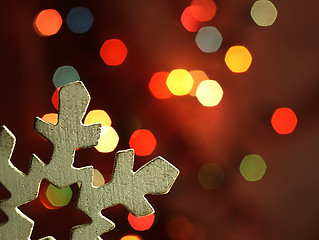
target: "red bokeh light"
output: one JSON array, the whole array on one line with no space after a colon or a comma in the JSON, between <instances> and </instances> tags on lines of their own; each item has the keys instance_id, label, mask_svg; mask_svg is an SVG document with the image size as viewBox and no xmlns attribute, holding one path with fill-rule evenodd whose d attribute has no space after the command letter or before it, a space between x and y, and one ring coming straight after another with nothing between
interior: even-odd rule
<instances>
[{"instance_id":1,"label":"red bokeh light","mask_svg":"<svg viewBox=\"0 0 319 240\"><path fill-rule=\"evenodd\" d=\"M52 99L51 98L52 103L56 109L57 111L59 108L59 92L60 88L57 88L53 94Z\"/></svg>"},{"instance_id":2,"label":"red bokeh light","mask_svg":"<svg viewBox=\"0 0 319 240\"><path fill-rule=\"evenodd\" d=\"M192 6L185 8L185 9L182 14L181 18L181 22L185 29L190 32L196 32L200 29L202 24L197 20L196 20L192 14L191 9L194 8L198 8L195 6L196 7Z\"/></svg>"},{"instance_id":3,"label":"red bokeh light","mask_svg":"<svg viewBox=\"0 0 319 240\"><path fill-rule=\"evenodd\" d=\"M121 40L117 39L110 39L106 41L105 41L101 48L100 53L100 55L103 60L107 65L114 66L122 64L125 59L127 55L127 49L125 45Z\"/></svg>"},{"instance_id":4,"label":"red bokeh light","mask_svg":"<svg viewBox=\"0 0 319 240\"><path fill-rule=\"evenodd\" d=\"M130 213L128 215L128 220L130 224L135 230L140 231L145 231L149 229L150 229L153 224L155 219L155 215L153 214L152 214L145 216L140 217L136 217Z\"/></svg>"},{"instance_id":5,"label":"red bokeh light","mask_svg":"<svg viewBox=\"0 0 319 240\"><path fill-rule=\"evenodd\" d=\"M278 108L274 113L271 119L271 123L275 131L280 134L289 134L293 132L297 124L297 117L293 111L289 108Z\"/></svg>"},{"instance_id":6,"label":"red bokeh light","mask_svg":"<svg viewBox=\"0 0 319 240\"><path fill-rule=\"evenodd\" d=\"M191 5L190 12L194 19L198 21L203 21L201 22L209 21L213 18L216 12L217 8L213 0L193 0L192 4Z\"/></svg>"},{"instance_id":7,"label":"red bokeh light","mask_svg":"<svg viewBox=\"0 0 319 240\"><path fill-rule=\"evenodd\" d=\"M50 36L56 34L60 29L63 21L59 13L54 9L46 9L42 11L36 16L34 23L34 27L38 34L42 36Z\"/></svg>"},{"instance_id":8,"label":"red bokeh light","mask_svg":"<svg viewBox=\"0 0 319 240\"><path fill-rule=\"evenodd\" d=\"M162 99L166 99L172 96L172 94L169 90L166 84L166 81L169 74L169 72L158 72L154 74L150 80L149 84L149 88L152 94L157 98Z\"/></svg>"},{"instance_id":9,"label":"red bokeh light","mask_svg":"<svg viewBox=\"0 0 319 240\"><path fill-rule=\"evenodd\" d=\"M141 130L137 130L132 134L130 139L129 142L130 147L134 149L135 150L135 154L139 156L146 156L151 154L154 150L157 143L155 136L153 135L151 131L144 129L139 129Z\"/></svg>"}]
</instances>

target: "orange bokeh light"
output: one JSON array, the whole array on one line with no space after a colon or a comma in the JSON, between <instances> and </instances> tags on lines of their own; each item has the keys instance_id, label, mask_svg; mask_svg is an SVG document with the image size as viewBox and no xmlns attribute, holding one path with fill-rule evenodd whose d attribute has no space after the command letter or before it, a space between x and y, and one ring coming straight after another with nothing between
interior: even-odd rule
<instances>
[{"instance_id":1,"label":"orange bokeh light","mask_svg":"<svg viewBox=\"0 0 319 240\"><path fill-rule=\"evenodd\" d=\"M45 181L44 180L41 184L41 189L39 193L39 198L44 207L51 210L59 209L61 207L53 206L47 198L46 193L48 188L50 184L49 182Z\"/></svg>"},{"instance_id":2,"label":"orange bokeh light","mask_svg":"<svg viewBox=\"0 0 319 240\"><path fill-rule=\"evenodd\" d=\"M140 217L136 217L130 213L128 215L128 220L130 224L135 230L140 231L145 231L149 229L150 229L153 224L155 219L155 215L153 214L152 214L145 216Z\"/></svg>"},{"instance_id":3,"label":"orange bokeh light","mask_svg":"<svg viewBox=\"0 0 319 240\"><path fill-rule=\"evenodd\" d=\"M47 113L49 114L45 114L42 118L42 120L43 120L52 124L55 125L58 123L58 114L56 113Z\"/></svg>"},{"instance_id":4,"label":"orange bokeh light","mask_svg":"<svg viewBox=\"0 0 319 240\"><path fill-rule=\"evenodd\" d=\"M158 72L154 74L150 80L149 84L149 88L152 94L157 98L162 99L166 99L172 96L172 94L169 90L166 84L166 81L169 74L169 72Z\"/></svg>"},{"instance_id":5,"label":"orange bokeh light","mask_svg":"<svg viewBox=\"0 0 319 240\"><path fill-rule=\"evenodd\" d=\"M214 16L216 12L217 8L213 0L193 0L190 10L192 16L193 16L195 20L200 21L210 21Z\"/></svg>"},{"instance_id":6,"label":"orange bokeh light","mask_svg":"<svg viewBox=\"0 0 319 240\"><path fill-rule=\"evenodd\" d=\"M127 55L127 49L125 45L121 40L117 39L110 39L106 41L105 41L100 50L100 55L103 60L106 64L111 66L115 66L119 65L123 63Z\"/></svg>"},{"instance_id":7,"label":"orange bokeh light","mask_svg":"<svg viewBox=\"0 0 319 240\"><path fill-rule=\"evenodd\" d=\"M59 13L54 9L46 9L42 11L36 16L34 23L34 27L40 36L50 36L56 34L60 29L63 21Z\"/></svg>"},{"instance_id":8,"label":"orange bokeh light","mask_svg":"<svg viewBox=\"0 0 319 240\"><path fill-rule=\"evenodd\" d=\"M53 92L52 98L51 100L53 105L56 109L57 111L59 108L59 92L60 88L57 88L54 93Z\"/></svg>"},{"instance_id":9,"label":"orange bokeh light","mask_svg":"<svg viewBox=\"0 0 319 240\"><path fill-rule=\"evenodd\" d=\"M271 121L271 123L275 131L279 134L289 134L293 132L297 124L297 117L293 111L289 108L278 108L274 113L272 116Z\"/></svg>"},{"instance_id":10,"label":"orange bokeh light","mask_svg":"<svg viewBox=\"0 0 319 240\"><path fill-rule=\"evenodd\" d=\"M246 47L242 46L232 46L227 52L225 56L225 62L228 67L232 72L239 73L246 72L249 68L252 62L252 57L249 51Z\"/></svg>"},{"instance_id":11,"label":"orange bokeh light","mask_svg":"<svg viewBox=\"0 0 319 240\"><path fill-rule=\"evenodd\" d=\"M196 6L190 6L186 8L185 9L182 14L181 18L181 22L185 29L190 32L197 32L201 27L201 22L195 19L191 12L192 7L193 8L196 8Z\"/></svg>"},{"instance_id":12,"label":"orange bokeh light","mask_svg":"<svg viewBox=\"0 0 319 240\"><path fill-rule=\"evenodd\" d=\"M135 154L139 156L146 156L151 154L154 150L157 143L155 136L153 135L151 131L144 129L141 129L137 130L132 134L130 139L129 142L130 147L134 149L135 150Z\"/></svg>"}]
</instances>

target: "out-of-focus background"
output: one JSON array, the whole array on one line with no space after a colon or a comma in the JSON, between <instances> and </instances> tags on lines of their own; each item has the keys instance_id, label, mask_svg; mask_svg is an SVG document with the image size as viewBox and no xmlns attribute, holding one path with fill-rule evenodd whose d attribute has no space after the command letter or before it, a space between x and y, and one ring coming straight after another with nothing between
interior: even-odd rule
<instances>
[{"instance_id":1,"label":"out-of-focus background","mask_svg":"<svg viewBox=\"0 0 319 240\"><path fill-rule=\"evenodd\" d=\"M128 212L123 206L117 206L103 211L104 215L116 223L116 228L110 232L102 235L102 239L117 240L129 235L136 235L125 239L219 240L295 240L299 239L314 240L319 238L318 224L319 180L318 173L319 137L318 112L316 108L319 98L318 69L317 64L319 35L317 26L319 2L313 1L304 2L295 0L287 1L271 0L278 14L273 24L265 27L258 25L252 17L255 0L215 0L213 9L210 1L155 0L125 1L59 1L42 0L24 1L1 1L0 75L1 79L0 108L0 124L5 125L16 135L17 143L12 159L13 164L23 172L28 174L30 158L33 152L48 164L53 146L33 130L34 117L57 112L51 101L56 88L52 80L57 68L64 66L73 66L91 95L91 101L87 112L98 109L107 113L118 138L112 151L104 153L94 148L75 151L75 167L92 165L102 174L106 182L110 180L116 151L134 147L132 136L135 131L141 129L149 130L156 140L156 147L144 156L135 156L135 170L158 155L164 157L180 170L180 175L168 195L146 196L155 208L155 220L151 228L145 231L134 230L127 218ZM59 239L69 239L70 227L89 222L90 218L73 208L79 191L77 184L71 186L72 193L70 202L66 206L53 208L43 203L49 183L43 180L39 198L19 208L36 222L30 239L37 239L51 235ZM176 96L167 91L163 98L156 97L149 87L152 76L160 71L167 75L176 69L184 69L186 75L197 69L207 75L207 79L217 81L223 92L222 99L216 106L206 107L193 95ZM243 73L235 73L225 64L225 55L230 48L237 45L244 46L252 56L251 66ZM36 16L45 9L55 9L61 17L62 23L57 32L44 37L36 26ZM288 108L293 111L298 120L297 126L288 134L279 134L270 121L278 108ZM125 46L124 61L114 66L106 63L101 50L104 43L111 39L119 39ZM216 31L204 33L203 48L218 48L212 52L203 52L198 45L200 28L205 26L215 27L222 36L221 46ZM93 20L82 12L72 17L87 26L77 31L72 24L71 10L80 6L90 10ZM196 20L190 6L200 7L202 2L207 5L198 12L217 11L212 18ZM265 9L272 14L273 9L264 5L255 11L256 19ZM258 159L258 165L251 163L245 171L244 159ZM1 199L11 195L1 186ZM142 140L136 144L141 148L151 140ZM1 218L4 222L7 218L1 212ZM118 49L112 50L116 57ZM284 121L281 125L291 124Z\"/></svg>"}]
</instances>

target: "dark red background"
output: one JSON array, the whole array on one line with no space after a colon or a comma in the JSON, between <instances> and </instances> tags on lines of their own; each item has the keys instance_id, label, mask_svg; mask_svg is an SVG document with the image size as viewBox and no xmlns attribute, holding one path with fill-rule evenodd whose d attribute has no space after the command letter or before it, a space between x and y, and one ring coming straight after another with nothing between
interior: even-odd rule
<instances>
[{"instance_id":1,"label":"dark red background","mask_svg":"<svg viewBox=\"0 0 319 240\"><path fill-rule=\"evenodd\" d=\"M278 10L278 17L273 26L265 28L258 27L249 16L253 0L216 0L217 12L213 20L207 24L217 27L223 36L223 42L219 52L212 54L202 53L195 44L195 33L188 33L180 23L180 15L191 2L182 0L98 1L51 1L45 0L23 1L1 1L0 14L0 62L1 91L0 96L0 124L8 127L18 137L12 163L27 174L31 154L35 153L45 162L49 161L52 146L32 130L34 118L56 110L51 103L51 97L55 89L51 79L57 68L64 65L74 66L78 71L92 98L89 110L100 108L108 112L120 137L120 141L116 150L127 149L129 137L136 128L136 118L140 119L143 128L151 129L159 143L150 157L136 157L136 169L160 154L180 169L181 174L169 195L148 197L157 211L156 224L148 231L139 234L145 239L170 239L166 231L170 219L176 216L186 216L194 225L202 227L205 237L195 233L191 239L200 240L208 239L311 240L318 239L319 200L318 179L319 131L317 106L319 97L318 70L318 1L272 1ZM204 109L195 98L187 96L161 100L155 99L148 90L148 81L156 71L170 71L176 68L204 70L210 78L219 81L224 91L224 97L217 107ZM36 222L32 240L52 234L58 239L67 239L71 226L90 220L69 206L58 210L46 210L38 200L20 208ZM37 13L46 8L53 8L59 11L64 21L61 29L56 35L49 37L39 37L31 25ZM253 63L246 73L236 74L229 71L223 60L227 49L233 45L245 45L253 55ZM122 66L108 67L100 58L99 51L104 41L111 38L119 38L127 45L128 55ZM94 23L89 32L84 34L73 34L64 23L68 12L75 6L87 6L94 15ZM268 166L263 180L256 182L246 182L241 176L238 169L241 159L248 154L260 154ZM270 119L273 111L279 107L289 107L294 110L299 120L296 130L288 136L279 135L271 128ZM102 154L93 149L77 151L75 166L94 165L109 179L115 153ZM206 162L217 162L224 168L225 180L220 189L211 191L203 189L197 179L198 170ZM136 233L126 221L127 213L123 207L116 207L102 212L117 224L117 228L102 237L116 240L129 233ZM181 127L191 120L197 121L205 134L197 134L198 144L190 144L182 138ZM8 194L2 189L2 197Z\"/></svg>"}]
</instances>

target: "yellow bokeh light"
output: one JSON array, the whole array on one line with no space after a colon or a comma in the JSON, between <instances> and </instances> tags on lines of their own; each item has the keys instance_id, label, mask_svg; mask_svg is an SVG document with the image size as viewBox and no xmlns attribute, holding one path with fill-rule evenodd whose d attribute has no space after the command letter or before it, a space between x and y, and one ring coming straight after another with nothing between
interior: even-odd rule
<instances>
[{"instance_id":1,"label":"yellow bokeh light","mask_svg":"<svg viewBox=\"0 0 319 240\"><path fill-rule=\"evenodd\" d=\"M221 100L223 95L223 91L221 87L218 83L217 81L211 80L204 80L206 81L202 81L199 85L196 92L196 96L198 100L203 106L210 107L218 105Z\"/></svg>"},{"instance_id":2,"label":"yellow bokeh light","mask_svg":"<svg viewBox=\"0 0 319 240\"><path fill-rule=\"evenodd\" d=\"M225 56L225 62L229 69L233 72L237 73L241 73L247 71L250 66L252 61L252 57L250 53L246 47L242 46L232 46L227 52Z\"/></svg>"},{"instance_id":3,"label":"yellow bokeh light","mask_svg":"<svg viewBox=\"0 0 319 240\"><path fill-rule=\"evenodd\" d=\"M173 94L177 96L182 96L188 94L192 88L193 84L193 79L191 75L187 70L183 69L176 69L172 71L171 71L167 79L166 83L168 88L172 93Z\"/></svg>"},{"instance_id":4,"label":"yellow bokeh light","mask_svg":"<svg viewBox=\"0 0 319 240\"><path fill-rule=\"evenodd\" d=\"M100 152L105 153L112 152L117 146L119 141L119 137L117 133L114 128L106 126L104 126L102 127L101 136L99 142L100 143L96 146L94 147Z\"/></svg>"},{"instance_id":5,"label":"yellow bokeh light","mask_svg":"<svg viewBox=\"0 0 319 240\"><path fill-rule=\"evenodd\" d=\"M105 180L103 176L97 169L93 169L93 186L97 187L101 186L105 184Z\"/></svg>"},{"instance_id":6,"label":"yellow bokeh light","mask_svg":"<svg viewBox=\"0 0 319 240\"><path fill-rule=\"evenodd\" d=\"M142 240L142 238L140 236L136 235L128 235L123 237L122 236L121 240Z\"/></svg>"},{"instance_id":7,"label":"yellow bokeh light","mask_svg":"<svg viewBox=\"0 0 319 240\"><path fill-rule=\"evenodd\" d=\"M193 70L189 72L191 75L193 79L193 86L190 92L189 91L189 95L194 96L196 96L196 92L199 85L202 81L206 80L210 79L209 78L205 72L200 70Z\"/></svg>"},{"instance_id":8,"label":"yellow bokeh light","mask_svg":"<svg viewBox=\"0 0 319 240\"><path fill-rule=\"evenodd\" d=\"M101 122L103 126L111 126L111 120L108 114L103 110L93 110L89 112L85 118L84 123L85 124L91 124Z\"/></svg>"},{"instance_id":9,"label":"yellow bokeh light","mask_svg":"<svg viewBox=\"0 0 319 240\"><path fill-rule=\"evenodd\" d=\"M47 113L49 114L45 114L42 118L42 120L46 121L54 125L56 125L58 122L58 114L56 113Z\"/></svg>"}]
</instances>

